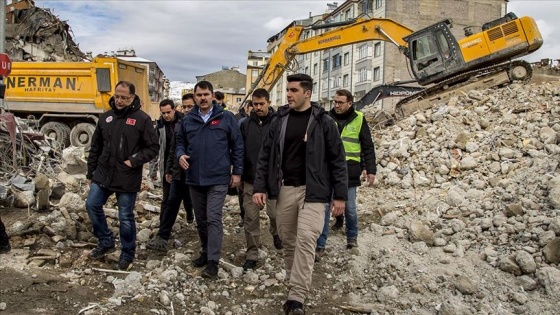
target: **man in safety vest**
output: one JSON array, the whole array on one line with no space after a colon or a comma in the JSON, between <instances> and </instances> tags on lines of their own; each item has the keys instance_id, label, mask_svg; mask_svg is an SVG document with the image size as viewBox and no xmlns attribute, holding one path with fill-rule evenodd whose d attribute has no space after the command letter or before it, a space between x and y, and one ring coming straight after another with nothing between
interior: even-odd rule
<instances>
[{"instance_id":1,"label":"man in safety vest","mask_svg":"<svg viewBox=\"0 0 560 315\"><path fill-rule=\"evenodd\" d=\"M376 162L374 146L368 124L363 114L353 108L353 97L350 91L343 89L336 91L332 104L333 108L328 113L333 117L337 124L342 140L346 155L348 174L348 200L345 207L344 216L346 220L347 249L357 247L358 226L356 200L357 187L361 185L361 177L364 178L368 186L372 185L375 179L376 169ZM326 241L328 236L330 214L330 204L327 203L325 221L323 231L317 242L316 253L316 261L319 261L325 250Z\"/></svg>"}]
</instances>

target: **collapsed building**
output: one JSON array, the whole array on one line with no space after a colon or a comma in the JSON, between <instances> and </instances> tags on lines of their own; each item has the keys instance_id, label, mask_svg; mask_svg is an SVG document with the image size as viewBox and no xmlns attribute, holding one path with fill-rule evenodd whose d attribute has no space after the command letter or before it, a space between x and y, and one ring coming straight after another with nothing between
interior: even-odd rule
<instances>
[{"instance_id":1,"label":"collapsed building","mask_svg":"<svg viewBox=\"0 0 560 315\"><path fill-rule=\"evenodd\" d=\"M5 51L13 61L82 61L87 58L87 55L81 51L78 45L73 39L71 29L68 23L53 15L50 10L36 7L33 0L8 0L6 8L6 28Z\"/></svg>"}]
</instances>

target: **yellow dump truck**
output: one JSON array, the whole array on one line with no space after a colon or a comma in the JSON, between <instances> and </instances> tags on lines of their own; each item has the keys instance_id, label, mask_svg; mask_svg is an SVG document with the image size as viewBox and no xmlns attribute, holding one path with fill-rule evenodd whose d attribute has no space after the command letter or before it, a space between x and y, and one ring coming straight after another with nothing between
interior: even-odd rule
<instances>
[{"instance_id":1,"label":"yellow dump truck","mask_svg":"<svg viewBox=\"0 0 560 315\"><path fill-rule=\"evenodd\" d=\"M142 108L154 119L159 116L159 109L151 104L148 89L148 77L147 68L143 65L111 57L95 57L92 62L13 62L11 74L5 79L6 89L4 109L22 118L26 118L30 122L35 122L44 134L55 139L65 146L89 146L96 123L100 114L110 109L109 100L114 93L114 88L117 82L123 80L132 82L136 87L136 93L142 101Z\"/></svg>"}]
</instances>

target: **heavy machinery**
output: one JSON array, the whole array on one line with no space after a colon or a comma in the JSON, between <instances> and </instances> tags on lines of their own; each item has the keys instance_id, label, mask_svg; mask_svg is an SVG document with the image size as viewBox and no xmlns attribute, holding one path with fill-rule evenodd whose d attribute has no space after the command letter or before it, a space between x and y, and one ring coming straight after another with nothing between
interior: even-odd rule
<instances>
[{"instance_id":1,"label":"heavy machinery","mask_svg":"<svg viewBox=\"0 0 560 315\"><path fill-rule=\"evenodd\" d=\"M124 80L132 82L136 87L136 93L143 102L142 107L153 119L159 116L159 108L151 106L149 97L147 68L142 65L112 57L95 57L92 62L13 62L11 74L6 79L6 89L4 109L39 126L42 133L55 139L64 146L89 146L96 123L100 114L110 109L108 101L114 93L114 88L117 82Z\"/></svg>"},{"instance_id":2,"label":"heavy machinery","mask_svg":"<svg viewBox=\"0 0 560 315\"><path fill-rule=\"evenodd\" d=\"M373 40L387 41L395 44L408 60L411 75L420 86L435 85L407 97L404 101L409 101L420 96L428 97L458 82L464 81L474 76L490 74L506 70L510 80L528 80L531 76L532 71L529 63L513 59L530 53L540 48L544 41L533 18L527 16L518 18L510 12L506 16L484 24L480 33L471 34L459 41L451 32L452 21L447 19L417 31L413 31L407 27L390 19L374 18L369 19L361 18L349 21L305 27L293 24L286 29L282 41L253 85L249 94L256 88L271 89L297 55ZM334 28L317 36L300 39L302 32L308 28L313 29Z\"/></svg>"}]
</instances>

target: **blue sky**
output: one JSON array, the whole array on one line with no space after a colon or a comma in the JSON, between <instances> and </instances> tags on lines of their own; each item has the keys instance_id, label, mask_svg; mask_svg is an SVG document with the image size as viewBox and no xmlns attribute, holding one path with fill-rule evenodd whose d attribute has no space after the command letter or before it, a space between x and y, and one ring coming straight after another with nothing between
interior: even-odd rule
<instances>
[{"instance_id":1,"label":"blue sky","mask_svg":"<svg viewBox=\"0 0 560 315\"><path fill-rule=\"evenodd\" d=\"M74 34L74 38L84 52L90 51L95 55L116 50L134 48L138 56L155 61L170 80L195 81L195 76L209 73L220 70L224 66L239 66L242 73L246 71L247 50L266 50L266 40L294 20L308 17L310 12L314 15L325 13L328 1L317 0L311 1L278 1L268 0L222 1L216 0L208 1L152 1L142 0L130 1L124 0L116 1L98 0L50 1L36 0L36 5L43 8L50 8L55 15L69 23ZM542 58L560 59L560 22L557 15L560 10L560 0L511 0L508 5L508 11L512 11L519 16L530 15L536 19L545 40L544 46L537 52L524 59L531 61L536 61ZM345 1L339 0L339 5Z\"/></svg>"}]
</instances>

